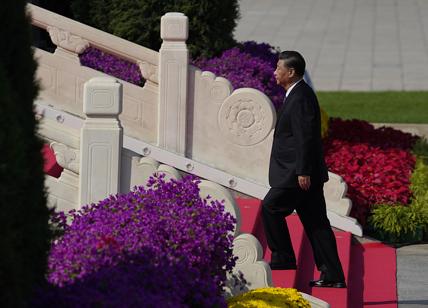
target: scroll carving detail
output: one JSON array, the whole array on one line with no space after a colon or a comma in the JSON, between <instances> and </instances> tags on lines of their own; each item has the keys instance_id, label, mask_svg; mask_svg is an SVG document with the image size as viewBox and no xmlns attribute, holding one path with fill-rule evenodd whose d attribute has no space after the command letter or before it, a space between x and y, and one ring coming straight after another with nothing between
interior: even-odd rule
<instances>
[{"instance_id":1,"label":"scroll carving detail","mask_svg":"<svg viewBox=\"0 0 428 308\"><path fill-rule=\"evenodd\" d=\"M229 277L227 282L225 291L227 296L234 296L253 289L273 286L271 270L268 264L263 259L263 250L258 240L251 234L244 233L236 237L233 242L233 254L238 258L234 269L235 277ZM239 280L235 280L237 275L239 278L239 273L243 274L243 276L246 282L244 285Z\"/></svg>"},{"instance_id":2,"label":"scroll carving detail","mask_svg":"<svg viewBox=\"0 0 428 308\"><path fill-rule=\"evenodd\" d=\"M67 31L52 26L48 26L47 30L53 43L57 46L74 53L79 54L84 53L85 49L89 47L89 42L81 37L74 35Z\"/></svg>"},{"instance_id":3,"label":"scroll carving detail","mask_svg":"<svg viewBox=\"0 0 428 308\"><path fill-rule=\"evenodd\" d=\"M157 84L158 82L159 84L158 77L158 67L152 64L145 61L138 61L138 65L143 76L146 80L149 80Z\"/></svg>"},{"instance_id":4,"label":"scroll carving detail","mask_svg":"<svg viewBox=\"0 0 428 308\"><path fill-rule=\"evenodd\" d=\"M57 162L60 166L71 171L75 173L79 173L79 166L80 162L79 155L79 150L74 149L69 147L66 145L59 143L55 142L51 142L50 146L53 150L54 151Z\"/></svg>"}]
</instances>

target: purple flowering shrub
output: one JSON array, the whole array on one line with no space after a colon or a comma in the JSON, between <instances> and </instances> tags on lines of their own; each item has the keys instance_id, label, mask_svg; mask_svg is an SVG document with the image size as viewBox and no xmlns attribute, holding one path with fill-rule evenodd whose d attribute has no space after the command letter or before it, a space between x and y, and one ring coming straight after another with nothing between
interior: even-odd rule
<instances>
[{"instance_id":1,"label":"purple flowering shrub","mask_svg":"<svg viewBox=\"0 0 428 308\"><path fill-rule=\"evenodd\" d=\"M216 57L209 59L200 59L193 61L193 64L203 70L210 71L219 76L224 77L230 81L235 89L239 88L248 87L257 89L268 95L276 108L278 109L282 103L284 92L283 88L277 85L273 73L276 67L279 52L269 44L263 43L257 43L253 41L248 41L242 43L237 47L224 51L220 57ZM107 74L140 86L144 85L144 80L138 67L136 64L106 53L93 47L89 47L80 56L80 61L82 65L101 71Z\"/></svg>"},{"instance_id":2,"label":"purple flowering shrub","mask_svg":"<svg viewBox=\"0 0 428 308\"><path fill-rule=\"evenodd\" d=\"M161 259L155 267L152 261L155 257L150 249L143 250L137 256L127 256L126 260L114 266L104 267L95 272L88 275L83 279L77 280L73 283L61 287L49 285L39 289L32 303L31 307L154 307L163 307L168 308L196 306L205 307L225 307L225 301L222 296L218 296L218 288L211 279L201 279L198 270L191 268L183 261L170 265L166 259Z\"/></svg>"},{"instance_id":3,"label":"purple flowering shrub","mask_svg":"<svg viewBox=\"0 0 428 308\"><path fill-rule=\"evenodd\" d=\"M272 46L266 43L257 43L253 41L241 42L237 47L224 51L221 56L208 59L202 58L192 61L193 64L203 70L212 72L217 75L228 79L232 84L235 89L246 87L255 88L265 93L271 100L277 111L283 102L284 94L284 89L276 84L276 81L273 75L278 59L279 51ZM101 71L107 74L140 86L144 85L145 81L142 76L140 70L136 64L106 53L93 47L88 47L80 57L80 61L82 65ZM305 74L305 79L308 84L312 85L309 75Z\"/></svg>"},{"instance_id":4,"label":"purple flowering shrub","mask_svg":"<svg viewBox=\"0 0 428 308\"><path fill-rule=\"evenodd\" d=\"M235 220L229 213L224 212L224 205L218 201L202 200L199 195L198 181L191 177L187 177L182 180L165 182L163 175L149 179L147 190L142 185L127 194L112 196L95 204L84 206L80 211L71 211L68 215L60 214L54 219L55 224L63 228L64 234L53 243L49 258L48 271L48 282L62 290L63 296L71 296L76 290L87 289L84 294L93 294L102 298L128 292L130 297L141 297L150 292L154 296L172 292L168 299L175 303L195 304L204 306L209 302L223 305L222 288L226 280L226 273L233 268L235 261L232 252L233 231ZM160 289L156 292L145 288L159 283ZM110 288L126 288L131 285L129 290L113 292ZM66 225L67 217L73 221Z\"/></svg>"},{"instance_id":5,"label":"purple flowering shrub","mask_svg":"<svg viewBox=\"0 0 428 308\"><path fill-rule=\"evenodd\" d=\"M265 43L259 44L251 41L242 43L240 46L224 51L221 56L209 59L199 59L193 62L193 64L203 70L209 71L230 81L235 89L239 88L248 87L257 89L265 93L271 100L274 105L277 109L281 106L285 94L282 87L278 86L274 77L273 73L275 69L278 58L278 52L271 46Z\"/></svg>"},{"instance_id":6,"label":"purple flowering shrub","mask_svg":"<svg viewBox=\"0 0 428 308\"><path fill-rule=\"evenodd\" d=\"M139 86L143 86L145 81L137 64L131 62L117 57L113 55L106 53L98 49L93 47L89 47L79 56L81 65L86 66L105 73L123 80L134 84Z\"/></svg>"}]
</instances>

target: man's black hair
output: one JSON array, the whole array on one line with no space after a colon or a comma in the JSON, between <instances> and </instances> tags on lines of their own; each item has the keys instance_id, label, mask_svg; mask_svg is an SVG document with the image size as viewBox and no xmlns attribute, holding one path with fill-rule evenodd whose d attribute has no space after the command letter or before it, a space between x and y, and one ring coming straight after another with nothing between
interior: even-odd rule
<instances>
[{"instance_id":1,"label":"man's black hair","mask_svg":"<svg viewBox=\"0 0 428 308\"><path fill-rule=\"evenodd\" d=\"M299 52L295 51L282 51L279 56L279 60L284 60L284 62L285 66L289 68L293 68L298 76L303 77L305 70L306 63L303 57Z\"/></svg>"}]
</instances>

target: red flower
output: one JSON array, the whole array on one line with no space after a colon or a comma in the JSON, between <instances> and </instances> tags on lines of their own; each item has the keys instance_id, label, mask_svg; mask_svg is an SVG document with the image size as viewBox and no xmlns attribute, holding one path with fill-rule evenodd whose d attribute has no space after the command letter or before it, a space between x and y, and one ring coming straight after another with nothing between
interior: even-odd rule
<instances>
[{"instance_id":1,"label":"red flower","mask_svg":"<svg viewBox=\"0 0 428 308\"><path fill-rule=\"evenodd\" d=\"M329 136L324 142L326 160L329 170L342 176L348 185L348 197L353 201L352 216L358 219L360 223L364 225L372 205L379 203L398 203L408 204L411 194L409 187L411 174L415 164L415 157L411 154L410 150L418 137L390 128L375 129L372 125L365 121L351 120L331 119Z\"/></svg>"}]
</instances>

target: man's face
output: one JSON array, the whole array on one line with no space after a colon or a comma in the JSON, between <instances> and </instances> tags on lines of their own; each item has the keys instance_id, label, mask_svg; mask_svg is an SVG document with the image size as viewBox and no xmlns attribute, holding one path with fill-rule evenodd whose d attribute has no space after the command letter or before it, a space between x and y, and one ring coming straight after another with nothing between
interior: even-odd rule
<instances>
[{"instance_id":1,"label":"man's face","mask_svg":"<svg viewBox=\"0 0 428 308\"><path fill-rule=\"evenodd\" d=\"M274 76L278 85L285 87L286 86L291 82L291 80L294 75L294 70L295 69L286 67L285 62L284 60L278 60L276 69L274 73Z\"/></svg>"}]
</instances>

